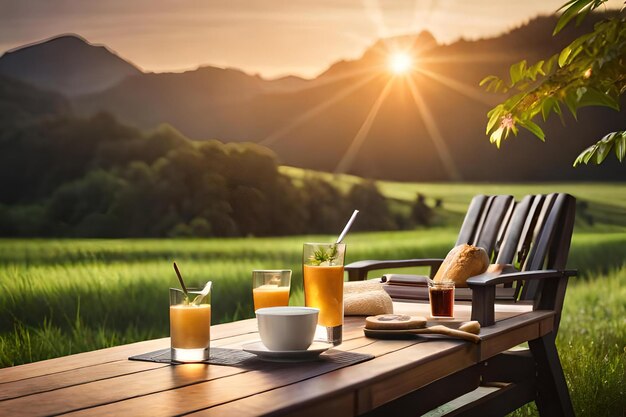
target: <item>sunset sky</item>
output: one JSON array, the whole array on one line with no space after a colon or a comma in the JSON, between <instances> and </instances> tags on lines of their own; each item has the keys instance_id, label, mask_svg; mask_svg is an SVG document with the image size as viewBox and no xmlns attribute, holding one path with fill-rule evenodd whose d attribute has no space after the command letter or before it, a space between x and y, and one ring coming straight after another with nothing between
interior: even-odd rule
<instances>
[{"instance_id":1,"label":"sunset sky","mask_svg":"<svg viewBox=\"0 0 626 417\"><path fill-rule=\"evenodd\" d=\"M193 69L201 65L235 67L268 77L290 74L313 77L337 60L356 58L378 38L430 30L442 44L462 37L469 39L493 36L519 25L536 15L553 13L566 0L526 0L522 1L466 0L206 0L119 0L97 1L71 0L0 0L0 52L63 33L78 33L93 43L104 44L144 70L157 72ZM609 6L618 8L623 2L611 0Z\"/></svg>"}]
</instances>

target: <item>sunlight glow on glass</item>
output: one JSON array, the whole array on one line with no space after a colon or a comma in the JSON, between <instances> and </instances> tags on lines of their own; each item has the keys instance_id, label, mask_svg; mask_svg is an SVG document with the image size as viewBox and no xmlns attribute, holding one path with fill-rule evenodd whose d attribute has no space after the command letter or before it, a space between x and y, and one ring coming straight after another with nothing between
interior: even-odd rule
<instances>
[{"instance_id":1,"label":"sunlight glow on glass","mask_svg":"<svg viewBox=\"0 0 626 417\"><path fill-rule=\"evenodd\" d=\"M413 65L413 61L412 57L408 54L403 52L396 52L390 56L389 61L389 68L393 73L398 75L406 73L411 69Z\"/></svg>"}]
</instances>

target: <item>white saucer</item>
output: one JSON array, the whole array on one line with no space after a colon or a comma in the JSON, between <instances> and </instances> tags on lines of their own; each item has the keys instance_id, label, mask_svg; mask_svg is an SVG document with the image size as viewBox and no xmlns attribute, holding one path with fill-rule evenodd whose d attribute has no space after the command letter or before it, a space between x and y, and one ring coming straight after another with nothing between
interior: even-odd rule
<instances>
[{"instance_id":1,"label":"white saucer","mask_svg":"<svg viewBox=\"0 0 626 417\"><path fill-rule=\"evenodd\" d=\"M333 344L321 342L313 342L308 349L304 350L274 351L267 348L261 341L256 341L258 342L249 343L242 346L243 350L256 355L261 359L268 361L281 362L295 362L315 360L322 353L333 347Z\"/></svg>"}]
</instances>

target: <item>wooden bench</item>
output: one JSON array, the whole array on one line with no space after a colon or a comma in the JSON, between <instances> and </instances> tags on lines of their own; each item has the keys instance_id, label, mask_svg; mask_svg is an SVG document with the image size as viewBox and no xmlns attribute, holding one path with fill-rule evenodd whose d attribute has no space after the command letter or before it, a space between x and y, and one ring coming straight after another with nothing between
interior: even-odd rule
<instances>
[{"instance_id":1,"label":"wooden bench","mask_svg":"<svg viewBox=\"0 0 626 417\"><path fill-rule=\"evenodd\" d=\"M481 380L492 386L501 386L501 390L494 390L479 400L468 396L469 402L450 415L503 415L531 401L535 401L542 416L573 415L573 410L555 343L568 280L577 272L565 270L574 224L576 201L570 194L557 193L546 195L528 195L518 202L510 195L491 196L477 195L470 204L458 237L456 244L467 243L482 247L488 252L492 263L517 267L520 272L502 273L487 273L467 280L471 291L472 317L486 327L496 325L494 309L498 289L513 289L512 302L532 304L533 311L553 311L553 329L549 333L528 341L531 349L521 352L503 352L494 359L481 364ZM434 276L443 260L431 258L402 260L373 260L359 261L346 266L350 280L367 279L368 272L394 268L420 266L430 266L430 277ZM411 297L409 286L403 293L410 299L420 299L424 296Z\"/></svg>"}]
</instances>

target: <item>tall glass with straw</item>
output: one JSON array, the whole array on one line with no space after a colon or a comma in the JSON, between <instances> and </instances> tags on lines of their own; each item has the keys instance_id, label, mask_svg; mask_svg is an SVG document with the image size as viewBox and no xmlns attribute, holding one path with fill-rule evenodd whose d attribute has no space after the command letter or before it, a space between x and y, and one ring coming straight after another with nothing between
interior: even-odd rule
<instances>
[{"instance_id":1,"label":"tall glass with straw","mask_svg":"<svg viewBox=\"0 0 626 417\"><path fill-rule=\"evenodd\" d=\"M303 247L303 271L305 302L306 307L314 307L320 309L315 339L337 345L341 344L342 340L343 314L343 297L344 263L346 245L342 242L359 211L355 210L338 239L335 243L305 243Z\"/></svg>"}]
</instances>

